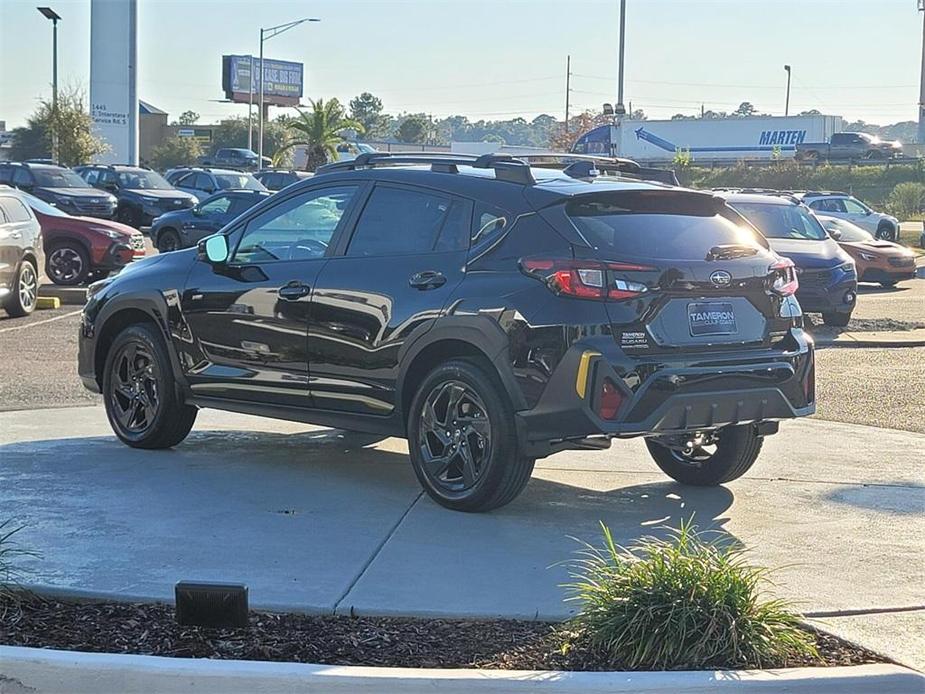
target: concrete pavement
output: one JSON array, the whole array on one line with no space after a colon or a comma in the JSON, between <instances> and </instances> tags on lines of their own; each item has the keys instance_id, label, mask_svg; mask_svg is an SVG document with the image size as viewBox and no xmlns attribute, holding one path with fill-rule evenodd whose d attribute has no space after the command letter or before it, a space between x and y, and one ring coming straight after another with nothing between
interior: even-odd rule
<instances>
[{"instance_id":1,"label":"concrete pavement","mask_svg":"<svg viewBox=\"0 0 925 694\"><path fill-rule=\"evenodd\" d=\"M170 600L177 579L240 581L249 584L253 606L315 612L564 618L575 608L562 600L568 569L560 564L579 546L572 537L596 543L603 520L624 543L694 515L700 528L720 531L749 547L753 562L774 568L777 594L796 600L800 609L834 624L839 633L911 665L925 669L925 565L925 435L820 421L785 422L749 475L720 489L683 488L661 475L639 441L616 443L610 451L563 453L541 462L526 492L510 506L488 515L471 515L447 512L422 495L408 463L405 442L217 412L203 412L191 438L171 452L134 451L116 442L99 407L0 413L0 510L27 526L18 539L43 557L26 563L27 581L60 588Z\"/></svg>"}]
</instances>

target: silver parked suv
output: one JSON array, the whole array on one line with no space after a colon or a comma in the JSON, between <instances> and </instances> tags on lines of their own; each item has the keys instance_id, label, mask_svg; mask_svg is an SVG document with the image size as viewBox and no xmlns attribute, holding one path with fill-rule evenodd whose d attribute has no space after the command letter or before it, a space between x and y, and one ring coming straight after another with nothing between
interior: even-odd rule
<instances>
[{"instance_id":1,"label":"silver parked suv","mask_svg":"<svg viewBox=\"0 0 925 694\"><path fill-rule=\"evenodd\" d=\"M18 317L28 315L35 309L38 290L38 269L43 263L41 227L30 207L23 201L18 192L5 185L0 185L0 305L10 317Z\"/></svg>"},{"instance_id":2,"label":"silver parked suv","mask_svg":"<svg viewBox=\"0 0 925 694\"><path fill-rule=\"evenodd\" d=\"M828 216L847 220L873 234L876 238L895 242L899 237L899 221L896 217L875 211L853 196L847 193L835 191L811 191L796 195L814 211Z\"/></svg>"}]
</instances>

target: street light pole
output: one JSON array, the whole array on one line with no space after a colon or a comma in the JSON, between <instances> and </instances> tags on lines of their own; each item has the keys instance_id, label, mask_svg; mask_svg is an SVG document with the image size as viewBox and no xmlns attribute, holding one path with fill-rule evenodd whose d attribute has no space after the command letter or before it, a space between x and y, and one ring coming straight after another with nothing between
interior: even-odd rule
<instances>
[{"instance_id":1,"label":"street light pole","mask_svg":"<svg viewBox=\"0 0 925 694\"><path fill-rule=\"evenodd\" d=\"M258 145L258 166L262 167L264 132L264 66L263 49L264 41L270 39L303 23L308 22L320 22L321 20L317 18L305 18L272 27L260 29L259 74L259 93L258 136L259 140Z\"/></svg>"},{"instance_id":2,"label":"street light pole","mask_svg":"<svg viewBox=\"0 0 925 694\"><path fill-rule=\"evenodd\" d=\"M250 54L249 91L248 127L248 149L253 151L253 137L252 114L254 87L254 63L253 56Z\"/></svg>"},{"instance_id":3,"label":"street light pole","mask_svg":"<svg viewBox=\"0 0 925 694\"><path fill-rule=\"evenodd\" d=\"M918 119L917 140L919 144L925 144L925 0L919 0L918 9L923 12L923 28L922 51L922 61L920 77L920 83L919 110Z\"/></svg>"},{"instance_id":4,"label":"street light pole","mask_svg":"<svg viewBox=\"0 0 925 694\"><path fill-rule=\"evenodd\" d=\"M53 25L53 93L52 106L53 118L52 139L52 158L56 163L58 160L58 134L57 130L58 98L58 71L57 48L57 23L61 18L56 12L49 7L37 7L38 11L44 16L52 21Z\"/></svg>"},{"instance_id":5,"label":"street light pole","mask_svg":"<svg viewBox=\"0 0 925 694\"><path fill-rule=\"evenodd\" d=\"M618 93L617 102L615 110L616 115L621 116L625 114L625 108L623 99L624 91L624 67L625 45L625 20L626 0L621 0L620 5L619 55L618 78Z\"/></svg>"},{"instance_id":6,"label":"street light pole","mask_svg":"<svg viewBox=\"0 0 925 694\"><path fill-rule=\"evenodd\" d=\"M791 74L791 65L784 65L784 68L787 73L787 85L786 89L785 112L785 117L789 115L789 100L790 96Z\"/></svg>"}]
</instances>

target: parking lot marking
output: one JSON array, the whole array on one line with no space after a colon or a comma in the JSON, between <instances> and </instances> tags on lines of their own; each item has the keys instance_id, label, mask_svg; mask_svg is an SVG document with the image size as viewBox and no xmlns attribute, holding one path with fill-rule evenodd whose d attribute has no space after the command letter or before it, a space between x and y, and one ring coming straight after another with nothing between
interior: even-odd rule
<instances>
[{"instance_id":1,"label":"parking lot marking","mask_svg":"<svg viewBox=\"0 0 925 694\"><path fill-rule=\"evenodd\" d=\"M0 334L13 331L20 330L56 321L64 319L81 313L82 309L59 316L21 325L0 329Z\"/></svg>"}]
</instances>

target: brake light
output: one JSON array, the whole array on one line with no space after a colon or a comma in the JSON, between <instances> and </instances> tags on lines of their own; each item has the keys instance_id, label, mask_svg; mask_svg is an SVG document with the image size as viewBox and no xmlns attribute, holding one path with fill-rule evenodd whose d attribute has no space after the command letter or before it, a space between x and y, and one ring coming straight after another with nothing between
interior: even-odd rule
<instances>
[{"instance_id":1,"label":"brake light","mask_svg":"<svg viewBox=\"0 0 925 694\"><path fill-rule=\"evenodd\" d=\"M610 279L613 272L642 271L652 271L656 268L630 263L571 259L525 258L520 261L521 270L528 275L542 281L557 294L592 300L621 300L635 297L649 290L644 283L618 278Z\"/></svg>"},{"instance_id":2,"label":"brake light","mask_svg":"<svg viewBox=\"0 0 925 694\"><path fill-rule=\"evenodd\" d=\"M623 393L609 378L605 378L602 383L598 406L598 414L602 419L609 420L615 419L624 399Z\"/></svg>"},{"instance_id":3,"label":"brake light","mask_svg":"<svg viewBox=\"0 0 925 694\"><path fill-rule=\"evenodd\" d=\"M798 288L798 282L796 270L793 262L786 258L782 258L770 266L769 272L774 273L774 278L771 287L771 291L781 296L790 296L795 294Z\"/></svg>"}]
</instances>

